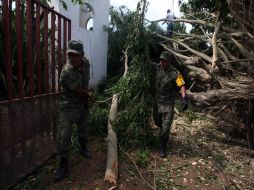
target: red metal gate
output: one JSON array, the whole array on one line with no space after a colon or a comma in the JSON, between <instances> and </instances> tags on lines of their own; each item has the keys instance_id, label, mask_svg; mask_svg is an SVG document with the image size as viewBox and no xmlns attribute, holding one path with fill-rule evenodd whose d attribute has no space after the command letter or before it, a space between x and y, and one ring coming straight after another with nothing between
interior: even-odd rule
<instances>
[{"instance_id":1,"label":"red metal gate","mask_svg":"<svg viewBox=\"0 0 254 190\"><path fill-rule=\"evenodd\" d=\"M71 36L71 21L38 0L4 0L0 2L0 62L0 139L0 189L7 189L23 177L47 160L54 150L55 145L54 141L56 132L56 128L58 113L58 98L60 91L58 83L61 70L62 64L66 62L66 45Z\"/></svg>"}]
</instances>

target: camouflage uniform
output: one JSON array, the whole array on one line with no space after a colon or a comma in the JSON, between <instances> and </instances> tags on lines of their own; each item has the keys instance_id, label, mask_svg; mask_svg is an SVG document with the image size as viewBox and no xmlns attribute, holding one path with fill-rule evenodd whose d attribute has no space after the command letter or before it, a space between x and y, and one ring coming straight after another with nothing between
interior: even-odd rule
<instances>
[{"instance_id":1,"label":"camouflage uniform","mask_svg":"<svg viewBox=\"0 0 254 190\"><path fill-rule=\"evenodd\" d=\"M160 128L160 157L165 158L167 155L167 144L170 130L174 115L174 108L175 100L177 95L178 89L185 85L184 79L180 72L176 69L175 65L177 65L173 56L167 52L162 52L160 58L160 65L153 63L151 64L157 67L152 71L155 71L156 81L156 101L154 109L154 117L156 125ZM183 98L182 96L183 101L181 106L183 107L182 112L188 108L186 94L183 90L186 88L181 89Z\"/></svg>"},{"instance_id":2,"label":"camouflage uniform","mask_svg":"<svg viewBox=\"0 0 254 190\"><path fill-rule=\"evenodd\" d=\"M178 71L172 66L167 70L163 70L158 67L157 66L156 79L156 98L158 114L157 117L157 123L158 125L161 129L160 134L161 140L167 141L171 125L173 120L174 114L174 108L175 100L177 93L176 78L177 80L178 75Z\"/></svg>"},{"instance_id":3,"label":"camouflage uniform","mask_svg":"<svg viewBox=\"0 0 254 190\"><path fill-rule=\"evenodd\" d=\"M61 74L60 79L61 88L62 92L60 100L59 118L58 141L58 148L60 157L67 157L68 155L69 147L71 142L71 138L73 130L73 123L77 124L78 130L78 135L79 139L83 139L83 142L79 143L86 143L88 131L88 121L87 123L88 116L89 100L78 96L74 91L78 87L83 87L84 89L88 89L89 82L90 76L90 65L88 60L84 59L82 61L82 68L77 69L72 66L69 62L64 66Z\"/></svg>"}]
</instances>

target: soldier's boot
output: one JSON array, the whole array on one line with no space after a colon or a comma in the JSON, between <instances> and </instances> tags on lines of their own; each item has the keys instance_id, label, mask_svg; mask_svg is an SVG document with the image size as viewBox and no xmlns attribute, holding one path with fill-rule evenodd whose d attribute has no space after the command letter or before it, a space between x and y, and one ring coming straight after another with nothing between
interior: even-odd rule
<instances>
[{"instance_id":1,"label":"soldier's boot","mask_svg":"<svg viewBox=\"0 0 254 190\"><path fill-rule=\"evenodd\" d=\"M66 157L61 157L60 160L59 167L54 176L55 177L53 177L56 182L62 181L63 179L66 175L68 171L68 161Z\"/></svg>"},{"instance_id":2,"label":"soldier's boot","mask_svg":"<svg viewBox=\"0 0 254 190\"><path fill-rule=\"evenodd\" d=\"M80 150L79 150L82 156L86 158L91 158L92 157L91 153L87 148L86 143L86 139L84 138L79 138L80 148Z\"/></svg>"},{"instance_id":3,"label":"soldier's boot","mask_svg":"<svg viewBox=\"0 0 254 190\"><path fill-rule=\"evenodd\" d=\"M166 158L167 156L167 143L168 139L165 139L161 138L160 141L160 157L162 158Z\"/></svg>"}]
</instances>

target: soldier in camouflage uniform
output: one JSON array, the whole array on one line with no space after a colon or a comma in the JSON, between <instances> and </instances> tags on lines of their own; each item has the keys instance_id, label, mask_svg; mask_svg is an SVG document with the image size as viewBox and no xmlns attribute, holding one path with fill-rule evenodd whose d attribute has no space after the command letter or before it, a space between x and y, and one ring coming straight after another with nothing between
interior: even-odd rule
<instances>
[{"instance_id":1,"label":"soldier in camouflage uniform","mask_svg":"<svg viewBox=\"0 0 254 190\"><path fill-rule=\"evenodd\" d=\"M54 177L57 182L63 179L68 170L68 163L67 159L68 157L71 140L73 129L73 124L76 124L78 128L78 137L80 145L80 152L84 157L88 158L92 157L86 146L87 138L88 123L87 122L89 102L90 92L89 94L88 88L90 76L90 65L88 60L84 56L83 46L82 42L74 40L70 40L68 44L68 51L67 49L68 61L64 66L61 73L60 77L60 81L61 89L62 93L60 98L58 138L58 150L60 157L59 169L57 171Z\"/></svg>"},{"instance_id":2,"label":"soldier in camouflage uniform","mask_svg":"<svg viewBox=\"0 0 254 190\"><path fill-rule=\"evenodd\" d=\"M180 88L182 98L181 103L182 110L180 111L185 111L188 107L188 101L185 87L185 83L182 76L176 68L172 66L171 61L173 60L171 56L168 52L162 52L160 58L160 64L156 68L156 94L157 112L156 121L157 119L157 124L160 128L160 156L164 159L167 155L167 144L169 137L169 132L173 121L174 113L174 105L178 90Z\"/></svg>"}]
</instances>

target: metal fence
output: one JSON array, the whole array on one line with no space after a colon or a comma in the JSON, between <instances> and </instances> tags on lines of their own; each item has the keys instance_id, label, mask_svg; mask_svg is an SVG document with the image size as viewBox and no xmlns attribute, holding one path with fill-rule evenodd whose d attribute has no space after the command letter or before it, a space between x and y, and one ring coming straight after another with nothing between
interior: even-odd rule
<instances>
[{"instance_id":1,"label":"metal fence","mask_svg":"<svg viewBox=\"0 0 254 190\"><path fill-rule=\"evenodd\" d=\"M31 97L38 95L53 93L59 91L59 88L56 89L56 76L58 76L62 65L66 60L66 41L70 39L71 33L71 21L67 18L42 3L38 0L26 0L26 4L21 0L16 0L14 5L13 1L7 0L2 1L2 22L3 28L2 32L3 44L3 56L4 68L3 72L5 76L2 82L2 87L1 100L23 99L25 97Z\"/></svg>"},{"instance_id":2,"label":"metal fence","mask_svg":"<svg viewBox=\"0 0 254 190\"><path fill-rule=\"evenodd\" d=\"M4 0L0 2L0 89L0 189L6 189L15 184L20 179L26 175L48 159L55 147L54 142L58 113L58 98L60 91L60 87L58 84L60 74L62 67L62 63L66 63L66 58L67 40L70 40L71 34L71 21L48 6L37 0Z\"/></svg>"}]
</instances>

